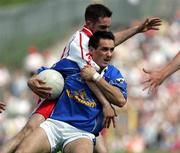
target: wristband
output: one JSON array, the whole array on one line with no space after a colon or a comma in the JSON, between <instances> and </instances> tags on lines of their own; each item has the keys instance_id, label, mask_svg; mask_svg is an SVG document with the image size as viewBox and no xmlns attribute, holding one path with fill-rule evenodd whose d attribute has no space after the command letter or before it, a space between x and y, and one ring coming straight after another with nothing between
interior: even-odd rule
<instances>
[{"instance_id":1,"label":"wristband","mask_svg":"<svg viewBox=\"0 0 180 153\"><path fill-rule=\"evenodd\" d=\"M92 80L96 82L100 80L101 77L99 73L98 72L94 73L94 75L92 76Z\"/></svg>"}]
</instances>

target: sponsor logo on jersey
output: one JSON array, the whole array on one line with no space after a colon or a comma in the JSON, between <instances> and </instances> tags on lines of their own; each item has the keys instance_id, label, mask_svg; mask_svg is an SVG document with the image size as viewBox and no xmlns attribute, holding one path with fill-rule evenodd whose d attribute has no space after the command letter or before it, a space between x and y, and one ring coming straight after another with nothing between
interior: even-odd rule
<instances>
[{"instance_id":1,"label":"sponsor logo on jersey","mask_svg":"<svg viewBox=\"0 0 180 153\"><path fill-rule=\"evenodd\" d=\"M73 92L68 89L66 89L66 94L67 92L68 97L76 101L76 102L80 103L89 107L93 107L92 108L96 107L96 101L95 103L94 99L92 99L90 100L86 94L84 90L81 90Z\"/></svg>"}]
</instances>

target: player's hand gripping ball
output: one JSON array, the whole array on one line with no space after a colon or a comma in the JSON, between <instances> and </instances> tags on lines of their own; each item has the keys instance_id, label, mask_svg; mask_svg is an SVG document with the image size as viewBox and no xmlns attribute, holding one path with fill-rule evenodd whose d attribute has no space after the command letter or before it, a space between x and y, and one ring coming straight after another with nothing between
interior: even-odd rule
<instances>
[{"instance_id":1,"label":"player's hand gripping ball","mask_svg":"<svg viewBox=\"0 0 180 153\"><path fill-rule=\"evenodd\" d=\"M52 100L58 98L63 90L64 86L64 79L61 74L61 73L55 70L51 69L46 69L48 70L45 70L41 72L38 74L40 79L44 81L47 86L52 88L52 92L51 96L46 99Z\"/></svg>"}]
</instances>

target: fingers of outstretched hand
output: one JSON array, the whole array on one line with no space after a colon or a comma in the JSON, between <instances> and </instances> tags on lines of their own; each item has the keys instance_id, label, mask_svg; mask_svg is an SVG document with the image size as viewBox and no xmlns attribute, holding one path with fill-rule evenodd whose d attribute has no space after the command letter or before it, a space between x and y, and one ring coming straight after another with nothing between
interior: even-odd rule
<instances>
[{"instance_id":1,"label":"fingers of outstretched hand","mask_svg":"<svg viewBox=\"0 0 180 153\"><path fill-rule=\"evenodd\" d=\"M148 20L145 21L149 24L160 24L161 25L162 20L161 19L156 17L151 17L153 18L149 18Z\"/></svg>"},{"instance_id":2,"label":"fingers of outstretched hand","mask_svg":"<svg viewBox=\"0 0 180 153\"><path fill-rule=\"evenodd\" d=\"M0 113L5 110L5 106L6 106L4 103L0 102Z\"/></svg>"},{"instance_id":3,"label":"fingers of outstretched hand","mask_svg":"<svg viewBox=\"0 0 180 153\"><path fill-rule=\"evenodd\" d=\"M0 104L0 110L5 110L5 106L1 106Z\"/></svg>"},{"instance_id":4,"label":"fingers of outstretched hand","mask_svg":"<svg viewBox=\"0 0 180 153\"><path fill-rule=\"evenodd\" d=\"M161 22L161 19L157 18L147 18L143 24L142 25L142 29L143 27L142 31L145 32L149 30L159 30L159 28L158 28L161 24L162 20Z\"/></svg>"},{"instance_id":5,"label":"fingers of outstretched hand","mask_svg":"<svg viewBox=\"0 0 180 153\"><path fill-rule=\"evenodd\" d=\"M148 93L154 96L157 96L157 93L159 85L155 84L151 84L151 86L149 88Z\"/></svg>"},{"instance_id":6,"label":"fingers of outstretched hand","mask_svg":"<svg viewBox=\"0 0 180 153\"><path fill-rule=\"evenodd\" d=\"M150 84L150 78L148 78L144 79L142 82L141 80L141 85L142 83L145 87L146 86Z\"/></svg>"},{"instance_id":7,"label":"fingers of outstretched hand","mask_svg":"<svg viewBox=\"0 0 180 153\"><path fill-rule=\"evenodd\" d=\"M147 89L148 88L155 88L158 84L155 82L154 82L152 78L148 78L142 82L144 85L143 91Z\"/></svg>"},{"instance_id":8,"label":"fingers of outstretched hand","mask_svg":"<svg viewBox=\"0 0 180 153\"><path fill-rule=\"evenodd\" d=\"M0 103L0 107L5 107L7 105L5 103L1 102Z\"/></svg>"},{"instance_id":9,"label":"fingers of outstretched hand","mask_svg":"<svg viewBox=\"0 0 180 153\"><path fill-rule=\"evenodd\" d=\"M144 73L150 74L152 72L144 68L142 69Z\"/></svg>"},{"instance_id":10,"label":"fingers of outstretched hand","mask_svg":"<svg viewBox=\"0 0 180 153\"><path fill-rule=\"evenodd\" d=\"M148 84L146 84L143 88L142 90L144 91L151 86Z\"/></svg>"}]
</instances>

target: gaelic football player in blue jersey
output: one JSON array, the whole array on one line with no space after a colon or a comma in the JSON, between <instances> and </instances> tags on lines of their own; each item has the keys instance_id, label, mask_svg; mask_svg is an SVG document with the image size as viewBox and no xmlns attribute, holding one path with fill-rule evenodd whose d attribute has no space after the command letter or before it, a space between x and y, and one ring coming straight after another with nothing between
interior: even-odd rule
<instances>
[{"instance_id":1,"label":"gaelic football player in blue jersey","mask_svg":"<svg viewBox=\"0 0 180 153\"><path fill-rule=\"evenodd\" d=\"M126 83L124 79L119 70L112 65L109 64L112 56L113 51L115 46L113 33L109 32L97 32L90 38L89 45L89 49L93 59L98 65L100 67L100 71L96 71L95 68L90 65L86 66L80 70L79 66L73 61L67 59L61 60L51 68L60 72L64 76L65 80L65 84L64 89L50 117L45 121L26 138L24 140L17 149L16 153L30 152L37 153L42 153L53 152L59 149L66 153L93 153L93 146L96 135L97 136L104 126L108 127L111 121L115 120L104 120L103 111L103 106L98 100L94 93L91 91L85 81L93 81L103 94L104 97L113 105L121 107L125 105L127 97Z\"/></svg>"}]
</instances>

